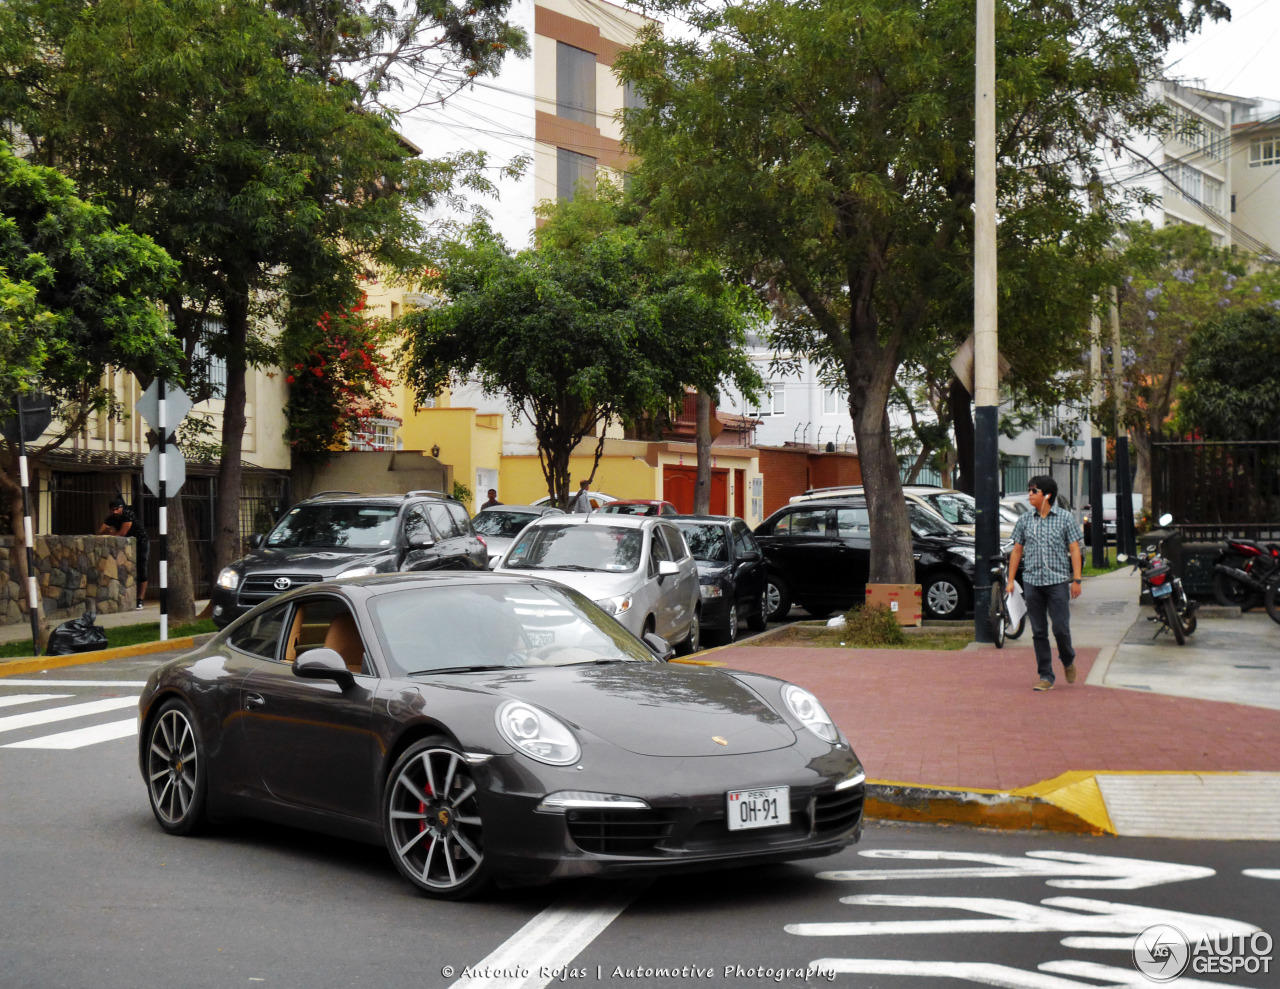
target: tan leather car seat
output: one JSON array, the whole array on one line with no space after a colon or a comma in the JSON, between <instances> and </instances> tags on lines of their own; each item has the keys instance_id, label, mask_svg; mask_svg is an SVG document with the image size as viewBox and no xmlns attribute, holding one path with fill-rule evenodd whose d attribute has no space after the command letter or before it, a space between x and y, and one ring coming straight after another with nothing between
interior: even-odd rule
<instances>
[{"instance_id":1,"label":"tan leather car seat","mask_svg":"<svg viewBox=\"0 0 1280 989\"><path fill-rule=\"evenodd\" d=\"M333 649L340 654L351 672L357 674L362 672L364 657L364 645L353 618L349 613L342 613L335 616L330 625L323 644L325 648Z\"/></svg>"}]
</instances>

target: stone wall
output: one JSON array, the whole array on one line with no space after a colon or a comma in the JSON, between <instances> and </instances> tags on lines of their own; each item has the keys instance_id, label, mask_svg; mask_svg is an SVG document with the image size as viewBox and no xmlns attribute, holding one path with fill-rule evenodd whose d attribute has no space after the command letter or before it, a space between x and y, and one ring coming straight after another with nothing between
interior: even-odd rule
<instances>
[{"instance_id":1,"label":"stone wall","mask_svg":"<svg viewBox=\"0 0 1280 989\"><path fill-rule=\"evenodd\" d=\"M135 604L135 540L126 537L81 535L71 536L37 535L35 539L36 567L43 614L48 619L78 618L88 607L100 614L131 610ZM20 576L18 554L25 554L25 547L12 536L0 536L0 625L29 622L18 602L26 600L27 590Z\"/></svg>"}]
</instances>

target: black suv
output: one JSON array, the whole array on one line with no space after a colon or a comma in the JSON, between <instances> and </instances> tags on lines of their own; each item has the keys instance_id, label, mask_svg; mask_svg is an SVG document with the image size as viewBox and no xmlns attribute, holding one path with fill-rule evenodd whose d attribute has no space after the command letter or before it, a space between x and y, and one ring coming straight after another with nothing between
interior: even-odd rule
<instances>
[{"instance_id":1,"label":"black suv","mask_svg":"<svg viewBox=\"0 0 1280 989\"><path fill-rule=\"evenodd\" d=\"M220 629L261 602L298 585L383 572L442 569L485 570L488 554L483 540L475 533L463 504L439 492L414 491L401 495L365 495L344 491L328 491L309 498L292 507L265 538L259 533L249 538L251 552L219 573L212 592L212 618Z\"/></svg>"},{"instance_id":2,"label":"black suv","mask_svg":"<svg viewBox=\"0 0 1280 989\"><path fill-rule=\"evenodd\" d=\"M852 496L797 502L779 509L754 530L768 563L768 590L771 620L785 618L794 601L817 618L845 610L862 601L869 575L870 553L870 521L865 496ZM907 503L916 567L916 581L921 585L924 615L934 619L962 619L971 607L973 598L975 546L973 538L917 504Z\"/></svg>"}]
</instances>

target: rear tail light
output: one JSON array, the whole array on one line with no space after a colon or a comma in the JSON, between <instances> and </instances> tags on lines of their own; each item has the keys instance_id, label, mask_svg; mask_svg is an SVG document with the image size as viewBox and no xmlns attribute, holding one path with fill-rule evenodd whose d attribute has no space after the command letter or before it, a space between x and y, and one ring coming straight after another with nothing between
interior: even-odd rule
<instances>
[{"instance_id":1,"label":"rear tail light","mask_svg":"<svg viewBox=\"0 0 1280 989\"><path fill-rule=\"evenodd\" d=\"M1161 585L1166 581L1168 574L1163 572L1161 573L1150 575L1150 583L1153 585Z\"/></svg>"}]
</instances>

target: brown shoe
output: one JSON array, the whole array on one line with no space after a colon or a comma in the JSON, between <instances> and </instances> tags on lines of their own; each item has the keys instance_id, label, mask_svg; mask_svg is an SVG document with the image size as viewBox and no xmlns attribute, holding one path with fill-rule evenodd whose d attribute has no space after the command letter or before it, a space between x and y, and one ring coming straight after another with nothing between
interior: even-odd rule
<instances>
[{"instance_id":1,"label":"brown shoe","mask_svg":"<svg viewBox=\"0 0 1280 989\"><path fill-rule=\"evenodd\" d=\"M1053 689L1054 685L1052 681L1041 679L1034 685L1033 690L1038 691L1047 691Z\"/></svg>"},{"instance_id":2,"label":"brown shoe","mask_svg":"<svg viewBox=\"0 0 1280 989\"><path fill-rule=\"evenodd\" d=\"M1067 683L1072 684L1076 682L1076 669L1073 664L1071 665L1065 665L1064 670L1065 678Z\"/></svg>"}]
</instances>

